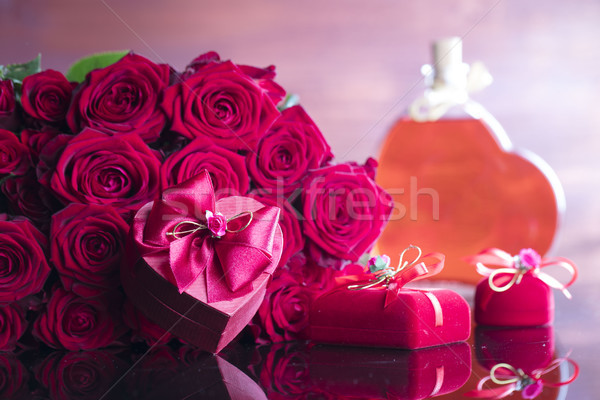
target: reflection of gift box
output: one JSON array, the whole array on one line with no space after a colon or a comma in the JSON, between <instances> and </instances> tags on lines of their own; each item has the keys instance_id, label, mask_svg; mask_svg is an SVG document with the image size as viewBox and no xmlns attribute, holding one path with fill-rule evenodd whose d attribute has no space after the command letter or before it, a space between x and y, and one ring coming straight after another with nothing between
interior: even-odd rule
<instances>
[{"instance_id":1,"label":"reflection of gift box","mask_svg":"<svg viewBox=\"0 0 600 400\"><path fill-rule=\"evenodd\" d=\"M156 388L148 395L147 399L171 399L175 400L196 399L268 399L258 384L240 370L218 356L206 354L185 368L171 379L157 383Z\"/></svg>"},{"instance_id":2,"label":"reflection of gift box","mask_svg":"<svg viewBox=\"0 0 600 400\"><path fill-rule=\"evenodd\" d=\"M470 333L470 310L466 301L459 295L453 291L441 289L422 289L404 288L405 284L435 275L443 268L444 256L439 253L432 253L421 258L421 250L415 246L410 246L401 254L398 268L389 268L390 260L388 256L375 257L369 260L371 275L345 278L346 283L314 300L309 313L309 334L311 339L317 342L333 344L416 349L467 340ZM402 261L408 252L418 253L412 261Z\"/></svg>"},{"instance_id":3,"label":"reflection of gift box","mask_svg":"<svg viewBox=\"0 0 600 400\"><path fill-rule=\"evenodd\" d=\"M207 351L218 352L240 332L256 312L264 297L271 274L278 264L283 244L282 234L278 222L279 208L267 207L252 199L243 197L227 197L215 202L209 175L204 172L196 177L163 192L161 199L142 207L135 217L131 231L133 240L141 258L129 255L122 269L123 285L130 299L149 319L178 337Z\"/></svg>"},{"instance_id":4,"label":"reflection of gift box","mask_svg":"<svg viewBox=\"0 0 600 400\"><path fill-rule=\"evenodd\" d=\"M469 378L471 371L471 354L469 345L464 342L450 345L418 350L375 349L371 348L350 348L335 346L316 346L311 349L309 370L312 384L316 389L332 395L384 399L421 399L450 393L460 388Z\"/></svg>"},{"instance_id":5,"label":"reflection of gift box","mask_svg":"<svg viewBox=\"0 0 600 400\"><path fill-rule=\"evenodd\" d=\"M577 276L577 269L572 262L564 258L543 259L533 249L523 249L518 255L513 256L499 249L487 249L477 255L468 257L467 261L475 265L478 272L486 277L477 285L475 297L475 320L479 325L498 326L539 326L551 323L554 316L554 300L552 288L560 289L569 299L570 295L567 289L575 280ZM547 267L559 267L565 269L571 276L570 282L563 284L556 279L542 270Z\"/></svg>"},{"instance_id":6,"label":"reflection of gift box","mask_svg":"<svg viewBox=\"0 0 600 400\"><path fill-rule=\"evenodd\" d=\"M323 343L416 349L467 340L470 332L470 313L469 306L463 298L453 291L440 289L429 290L399 289L394 300L385 307L388 289L380 287L354 291L343 286L321 296L313 303L310 313L310 336L312 340Z\"/></svg>"},{"instance_id":7,"label":"reflection of gift box","mask_svg":"<svg viewBox=\"0 0 600 400\"><path fill-rule=\"evenodd\" d=\"M477 326L475 333L475 346L477 359L480 364L489 370L498 363L507 363L526 372L530 374L533 370L545 367L552 361L554 352L554 335L553 328L549 326L541 327L513 328L492 328Z\"/></svg>"}]
</instances>

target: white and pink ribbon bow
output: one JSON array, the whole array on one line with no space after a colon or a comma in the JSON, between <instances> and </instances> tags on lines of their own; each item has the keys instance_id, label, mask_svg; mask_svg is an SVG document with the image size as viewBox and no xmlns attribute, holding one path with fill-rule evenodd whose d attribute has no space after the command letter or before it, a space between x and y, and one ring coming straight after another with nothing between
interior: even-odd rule
<instances>
[{"instance_id":1,"label":"white and pink ribbon bow","mask_svg":"<svg viewBox=\"0 0 600 400\"><path fill-rule=\"evenodd\" d=\"M514 256L502 250L495 248L489 248L476 255L465 258L465 261L476 266L478 273L488 278L489 285L491 289L497 292L503 292L520 283L525 274L530 274L536 277L549 286L562 291L565 296L570 299L572 297L567 288L573 284L577 277L578 273L577 268L573 262L563 257L543 258L533 249L522 249L519 254ZM565 269L571 276L570 280L565 285L558 280L541 269L551 266L558 267ZM499 285L495 282L495 278L501 274L508 275L512 275L512 279L504 283Z\"/></svg>"}]
</instances>

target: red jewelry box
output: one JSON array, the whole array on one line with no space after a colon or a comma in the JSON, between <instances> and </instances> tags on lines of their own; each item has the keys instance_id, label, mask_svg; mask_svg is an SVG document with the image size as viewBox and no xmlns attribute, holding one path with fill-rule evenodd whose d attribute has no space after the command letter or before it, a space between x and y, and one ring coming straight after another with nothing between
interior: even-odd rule
<instances>
[{"instance_id":1,"label":"red jewelry box","mask_svg":"<svg viewBox=\"0 0 600 400\"><path fill-rule=\"evenodd\" d=\"M374 287L362 290L351 290L346 286L341 286L319 297L311 307L309 316L310 322L309 335L313 341L332 344L415 349L463 341L469 337L471 320L469 306L461 296L450 290L441 289L425 290L405 288L398 289L395 294L396 298L386 306L389 288L381 287Z\"/></svg>"},{"instance_id":2,"label":"red jewelry box","mask_svg":"<svg viewBox=\"0 0 600 400\"><path fill-rule=\"evenodd\" d=\"M554 299L552 288L532 274L528 273L523 275L520 283L514 285L504 292L496 292L490 287L488 278L481 281L476 287L475 300L475 320L477 324L491 326L539 326L549 324L553 321L554 313ZM507 275L499 275L493 281L499 286L511 280L513 276Z\"/></svg>"},{"instance_id":3,"label":"red jewelry box","mask_svg":"<svg viewBox=\"0 0 600 400\"><path fill-rule=\"evenodd\" d=\"M232 196L216 201L208 173L203 173L162 193L161 198L142 207L135 216L130 234L129 250L121 269L122 284L131 302L156 324L187 342L212 353L218 352L237 336L257 311L264 297L268 283L281 255L283 244L282 230L278 224L279 208L264 206L252 198ZM208 210L227 221L218 236L201 215L209 215ZM240 215L248 216L245 220L237 221Z\"/></svg>"},{"instance_id":4,"label":"red jewelry box","mask_svg":"<svg viewBox=\"0 0 600 400\"><path fill-rule=\"evenodd\" d=\"M332 395L376 399L422 399L454 392L464 385L471 373L471 355L470 346L464 342L450 345L418 350L377 349L369 348L353 348L317 345L311 349L309 367L311 383L315 389Z\"/></svg>"}]
</instances>

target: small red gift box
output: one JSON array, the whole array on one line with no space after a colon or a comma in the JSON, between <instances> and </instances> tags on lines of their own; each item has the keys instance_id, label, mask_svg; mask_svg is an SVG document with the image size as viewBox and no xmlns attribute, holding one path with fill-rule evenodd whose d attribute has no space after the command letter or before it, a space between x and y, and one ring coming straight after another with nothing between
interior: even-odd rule
<instances>
[{"instance_id":1,"label":"small red gift box","mask_svg":"<svg viewBox=\"0 0 600 400\"><path fill-rule=\"evenodd\" d=\"M470 310L466 301L458 294L450 290L439 289L429 290L405 288L403 284L433 275L443 268L444 255L433 253L425 257L437 260L427 268L424 262L418 262L420 255L411 263L404 262L395 270L386 268L378 272L373 280L353 285L345 284L319 297L311 307L309 315L310 324L309 333L311 339L317 342L334 344L415 349L462 341L466 340L470 333Z\"/></svg>"},{"instance_id":2,"label":"small red gift box","mask_svg":"<svg viewBox=\"0 0 600 400\"><path fill-rule=\"evenodd\" d=\"M551 326L517 328L496 328L477 326L475 332L475 352L478 363L489 370L499 363L506 363L529 374L538 369L543 368L550 364L553 359L555 347L554 342L554 332Z\"/></svg>"},{"instance_id":3,"label":"small red gift box","mask_svg":"<svg viewBox=\"0 0 600 400\"><path fill-rule=\"evenodd\" d=\"M256 200L244 197L228 197L216 201L209 175L205 172L162 193L161 198L142 207L135 216L131 231L134 246L129 246L133 252L126 257L121 273L123 286L133 304L155 323L187 342L213 353L221 350L244 328L256 312L264 297L269 280L279 261L283 244L282 232L278 224L279 208L264 206Z\"/></svg>"},{"instance_id":4,"label":"small red gift box","mask_svg":"<svg viewBox=\"0 0 600 400\"><path fill-rule=\"evenodd\" d=\"M475 320L478 324L492 326L539 326L552 323L554 315L554 300L552 288L560 289L567 297L571 297L566 288L574 282L577 276L577 269L572 262L564 258L542 259L533 249L522 249L519 255L513 257L508 253L498 249L488 249L475 256L468 257L467 261L475 265L478 272L486 277L477 285L475 297ZM571 275L571 280L565 285L540 269L551 266L560 267L567 270ZM501 267L493 270L487 266Z\"/></svg>"},{"instance_id":5,"label":"small red gift box","mask_svg":"<svg viewBox=\"0 0 600 400\"><path fill-rule=\"evenodd\" d=\"M454 392L464 385L471 373L471 355L470 346L464 342L450 345L418 350L377 349L371 348L349 348L337 346L316 346L311 349L309 368L312 388L332 395L376 399L422 399Z\"/></svg>"}]
</instances>

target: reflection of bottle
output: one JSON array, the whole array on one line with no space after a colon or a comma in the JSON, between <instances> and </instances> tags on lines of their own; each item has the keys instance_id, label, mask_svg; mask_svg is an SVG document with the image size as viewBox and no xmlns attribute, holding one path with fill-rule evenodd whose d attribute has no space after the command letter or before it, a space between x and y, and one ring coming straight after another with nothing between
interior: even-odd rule
<instances>
[{"instance_id":1,"label":"reflection of bottle","mask_svg":"<svg viewBox=\"0 0 600 400\"><path fill-rule=\"evenodd\" d=\"M487 247L498 247L514 253L525 247L531 247L544 254L550 248L558 225L559 215L564 207L564 197L561 186L550 167L533 154L513 151L511 143L499 123L480 105L470 99L468 93L484 86L491 78L479 63L470 67L462 62L462 45L459 38L448 38L434 44L433 78L423 96L414 102L407 116L400 119L392 128L381 150L377 180L379 184L393 195L396 207L390 221L378 242L378 251L387 254L398 254L409 244L418 244L425 252L438 251L446 254L446 268L435 278L457 280L475 284L480 278L473 268L462 261L462 257L477 253Z\"/></svg>"}]
</instances>

